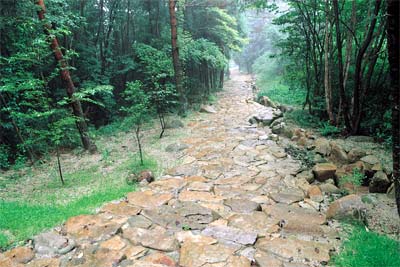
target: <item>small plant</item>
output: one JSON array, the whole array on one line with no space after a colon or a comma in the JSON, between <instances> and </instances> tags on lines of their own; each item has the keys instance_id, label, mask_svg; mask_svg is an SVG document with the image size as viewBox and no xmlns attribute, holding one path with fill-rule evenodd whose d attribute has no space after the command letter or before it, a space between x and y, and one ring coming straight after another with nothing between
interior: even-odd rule
<instances>
[{"instance_id":1,"label":"small plant","mask_svg":"<svg viewBox=\"0 0 400 267\"><path fill-rule=\"evenodd\" d=\"M104 149L102 152L102 161L107 162L108 162L110 155L110 151L108 149Z\"/></svg>"},{"instance_id":2,"label":"small plant","mask_svg":"<svg viewBox=\"0 0 400 267\"><path fill-rule=\"evenodd\" d=\"M208 101L211 105L212 104L216 103L217 99L217 98L214 94L210 94L208 97Z\"/></svg>"},{"instance_id":3,"label":"small plant","mask_svg":"<svg viewBox=\"0 0 400 267\"><path fill-rule=\"evenodd\" d=\"M182 230L186 231L190 231L191 229L192 228L188 225L182 225Z\"/></svg>"},{"instance_id":4,"label":"small plant","mask_svg":"<svg viewBox=\"0 0 400 267\"><path fill-rule=\"evenodd\" d=\"M306 169L312 168L315 165L314 160L314 153L310 151L307 151L303 149L301 149L292 145L289 145L289 146L285 148L285 152L292 156L295 159L300 160L302 164L305 168Z\"/></svg>"},{"instance_id":5,"label":"small plant","mask_svg":"<svg viewBox=\"0 0 400 267\"><path fill-rule=\"evenodd\" d=\"M341 178L340 177L339 185L341 186L347 183L350 183L354 185L355 186L361 186L363 182L364 178L364 174L357 168L354 168L352 172L352 174L346 175Z\"/></svg>"},{"instance_id":6,"label":"small plant","mask_svg":"<svg viewBox=\"0 0 400 267\"><path fill-rule=\"evenodd\" d=\"M143 153L141 139L141 128L143 123L149 118L151 111L150 107L149 98L146 94L142 89L142 82L138 81L133 82L128 82L125 90L124 95L125 101L127 101L129 105L127 107L123 107L121 110L125 112L129 115L124 122L129 125L133 125L135 128L135 134L138 145L139 152L141 164L142 165L144 164L143 157Z\"/></svg>"},{"instance_id":7,"label":"small plant","mask_svg":"<svg viewBox=\"0 0 400 267\"><path fill-rule=\"evenodd\" d=\"M322 122L320 125L320 132L322 136L330 136L339 134L342 131L339 128L333 125L332 125L328 122Z\"/></svg>"}]
</instances>

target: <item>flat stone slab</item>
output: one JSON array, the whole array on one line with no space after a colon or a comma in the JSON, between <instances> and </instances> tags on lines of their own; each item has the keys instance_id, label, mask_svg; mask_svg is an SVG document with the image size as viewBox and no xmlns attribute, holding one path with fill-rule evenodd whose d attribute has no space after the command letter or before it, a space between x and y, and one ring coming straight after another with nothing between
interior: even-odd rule
<instances>
[{"instance_id":1,"label":"flat stone slab","mask_svg":"<svg viewBox=\"0 0 400 267\"><path fill-rule=\"evenodd\" d=\"M111 220L107 220L102 217L98 215L81 215L68 219L64 226L65 232L71 236L76 239L88 239L101 240L108 237L114 235L118 231L122 224Z\"/></svg>"},{"instance_id":2,"label":"flat stone slab","mask_svg":"<svg viewBox=\"0 0 400 267\"><path fill-rule=\"evenodd\" d=\"M301 201L304 199L304 195L302 191L300 190L287 190L277 193L272 193L269 195L271 199L275 201L276 202L286 204L290 204Z\"/></svg>"},{"instance_id":3,"label":"flat stone slab","mask_svg":"<svg viewBox=\"0 0 400 267\"><path fill-rule=\"evenodd\" d=\"M189 201L200 202L198 201L205 202L222 202L224 198L220 196L217 196L212 193L208 192L192 191L182 191L179 195L178 199L181 201L186 202L184 201Z\"/></svg>"},{"instance_id":4,"label":"flat stone slab","mask_svg":"<svg viewBox=\"0 0 400 267\"><path fill-rule=\"evenodd\" d=\"M152 222L161 226L168 229L183 230L181 229L199 230L203 229L209 224L220 217L220 215L214 211L208 208L202 206L193 202L179 202L174 207L165 205L160 207L156 209L148 210L143 210L142 215Z\"/></svg>"},{"instance_id":5,"label":"flat stone slab","mask_svg":"<svg viewBox=\"0 0 400 267\"><path fill-rule=\"evenodd\" d=\"M250 261L246 258L242 256L234 256L234 250L219 244L211 245L199 243L186 242L182 244L180 251L180 260L179 262L180 266L201 267L209 266L210 267L250 267Z\"/></svg>"},{"instance_id":6,"label":"flat stone slab","mask_svg":"<svg viewBox=\"0 0 400 267\"><path fill-rule=\"evenodd\" d=\"M269 218L264 212L255 211L255 212L248 214L234 214L228 218L228 226L247 231L255 232L259 234L264 234L270 231L272 227L277 225L278 220Z\"/></svg>"},{"instance_id":7,"label":"flat stone slab","mask_svg":"<svg viewBox=\"0 0 400 267\"><path fill-rule=\"evenodd\" d=\"M173 198L173 195L169 193L159 194L152 192L154 191L147 190L149 191L139 192L134 192L127 194L127 198L130 204L143 208L148 209L156 208L167 203L167 202Z\"/></svg>"},{"instance_id":8,"label":"flat stone slab","mask_svg":"<svg viewBox=\"0 0 400 267\"><path fill-rule=\"evenodd\" d=\"M261 209L260 203L259 205L258 203L245 199L229 199L224 201L224 205L230 207L233 212L242 213L250 213L254 211L260 211Z\"/></svg>"},{"instance_id":9,"label":"flat stone slab","mask_svg":"<svg viewBox=\"0 0 400 267\"><path fill-rule=\"evenodd\" d=\"M206 236L210 236L221 241L238 244L241 245L250 245L254 244L257 238L257 233L243 230L237 228L226 226L210 226L206 228L201 232L201 234Z\"/></svg>"},{"instance_id":10,"label":"flat stone slab","mask_svg":"<svg viewBox=\"0 0 400 267\"><path fill-rule=\"evenodd\" d=\"M158 227L160 228L155 228L151 230L139 228L128 228L123 231L123 237L127 239L134 245L139 245L144 247L153 249L161 251L171 252L177 250L179 246L177 240L172 236L167 234L164 228Z\"/></svg>"},{"instance_id":11,"label":"flat stone slab","mask_svg":"<svg viewBox=\"0 0 400 267\"><path fill-rule=\"evenodd\" d=\"M266 213L269 218L274 219L279 222L279 221L284 220L286 223L290 223L292 221L307 222L308 224L321 225L326 222L326 216L316 211L313 211L309 209L291 206L284 204L280 204L278 203L273 205L262 205L262 210Z\"/></svg>"},{"instance_id":12,"label":"flat stone slab","mask_svg":"<svg viewBox=\"0 0 400 267\"><path fill-rule=\"evenodd\" d=\"M139 214L141 210L141 208L131 205L127 202L123 201L119 203L109 203L103 206L100 212L111 213L109 214L124 216L131 216Z\"/></svg>"},{"instance_id":13,"label":"flat stone slab","mask_svg":"<svg viewBox=\"0 0 400 267\"><path fill-rule=\"evenodd\" d=\"M256 244L256 248L263 251L271 253L280 257L287 260L302 261L306 259L309 261L314 261L320 263L328 263L330 259L329 253L330 247L329 245L321 243L309 241L305 241L296 239L285 239L279 238L271 239L263 238L258 240Z\"/></svg>"}]
</instances>

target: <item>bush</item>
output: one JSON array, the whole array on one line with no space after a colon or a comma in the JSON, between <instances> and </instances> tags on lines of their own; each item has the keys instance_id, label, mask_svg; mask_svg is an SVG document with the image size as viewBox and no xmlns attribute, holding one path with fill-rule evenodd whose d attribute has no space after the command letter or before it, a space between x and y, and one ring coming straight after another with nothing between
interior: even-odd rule
<instances>
[{"instance_id":1,"label":"bush","mask_svg":"<svg viewBox=\"0 0 400 267\"><path fill-rule=\"evenodd\" d=\"M354 185L355 186L361 186L363 182L364 178L364 174L357 168L353 169L353 170L351 175L346 175L340 178L339 185L343 185L346 183L350 183Z\"/></svg>"},{"instance_id":2,"label":"bush","mask_svg":"<svg viewBox=\"0 0 400 267\"><path fill-rule=\"evenodd\" d=\"M339 134L342 131L339 128L333 125L332 125L328 122L324 122L320 123L320 128L319 130L322 136L331 136Z\"/></svg>"}]
</instances>

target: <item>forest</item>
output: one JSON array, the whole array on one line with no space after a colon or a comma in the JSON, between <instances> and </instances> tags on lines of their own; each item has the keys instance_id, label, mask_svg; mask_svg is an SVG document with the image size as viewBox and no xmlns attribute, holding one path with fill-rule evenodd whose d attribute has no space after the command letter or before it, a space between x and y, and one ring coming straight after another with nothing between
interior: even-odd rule
<instances>
[{"instance_id":1,"label":"forest","mask_svg":"<svg viewBox=\"0 0 400 267\"><path fill-rule=\"evenodd\" d=\"M44 266L79 266L78 255L85 255L87 266L148 266L202 266L210 262L200 262L214 249L228 266L283 266L290 261L308 266L398 266L400 246L400 175L399 2L395 0L27 0L0 0L0 253L0 264L36 264ZM332 247L328 249L315 238L300 240L297 236L319 233ZM65 245L44 255L38 244L51 247L55 239ZM189 238L201 247L207 255L190 254ZM122 242L119 259L107 242L115 239ZM54 237L40 234L61 224L65 227ZM105 228L115 226L123 216L129 216L111 235ZM144 247L135 257L126 252L133 246ZM250 236L256 231L254 242L238 242L243 235ZM334 205L346 210L339 216L331 215ZM298 248L312 246L314 251L304 255ZM19 262L20 245L29 250ZM292 173L295 164L289 160L297 160L302 167ZM199 236L213 237L213 242L195 239ZM303 228L304 218L310 218L310 228ZM189 236L179 236L173 224ZM319 224L314 213L327 218ZM231 255L227 251L226 244L237 250ZM273 227L267 219L260 219L261 213L267 213ZM170 222L170 205L174 210L174 221ZM391 214L370 214L372 209ZM286 247L289 255L279 251L278 247ZM243 226L234 220L243 215ZM74 233L74 227L83 227L83 232ZM84 230L90 239L81 241ZM262 116L273 116L267 124ZM189 217L201 218L194 224ZM237 236L233 241L225 238L230 235ZM333 230L343 234L334 238ZM147 243L154 238L159 244ZM245 176L253 179L242 183ZM153 214L156 209L162 219Z\"/></svg>"}]
</instances>

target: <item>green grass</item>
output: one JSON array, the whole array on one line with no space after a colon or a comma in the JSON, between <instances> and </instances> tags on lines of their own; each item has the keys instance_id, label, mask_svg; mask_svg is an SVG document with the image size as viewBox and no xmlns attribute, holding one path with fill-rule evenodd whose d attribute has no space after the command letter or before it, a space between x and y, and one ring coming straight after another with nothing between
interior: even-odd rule
<instances>
[{"instance_id":1,"label":"green grass","mask_svg":"<svg viewBox=\"0 0 400 267\"><path fill-rule=\"evenodd\" d=\"M400 266L400 242L379 234L372 232L367 232L363 226L353 226L347 240L343 242L341 250L339 254L332 258L332 262L334 266L341 267L396 267Z\"/></svg>"},{"instance_id":2,"label":"green grass","mask_svg":"<svg viewBox=\"0 0 400 267\"><path fill-rule=\"evenodd\" d=\"M42 231L61 223L70 217L82 214L89 214L94 212L95 208L106 202L123 197L126 193L134 190L133 186L123 186L119 188L111 188L104 192L98 192L81 198L66 205L32 205L28 203L6 202L0 202L0 229L9 231L13 234L10 241L5 234L0 234L0 246L4 248L15 242L25 240Z\"/></svg>"},{"instance_id":3,"label":"green grass","mask_svg":"<svg viewBox=\"0 0 400 267\"><path fill-rule=\"evenodd\" d=\"M116 166L109 174L102 174L101 164L73 172L64 174L66 184L62 186L56 173L50 180L40 183L37 182L29 185L29 188L15 187L19 185L14 183L9 185L12 192L7 193L0 203L0 249L5 249L19 242L30 238L34 235L42 231L53 227L61 223L70 217L82 214L89 214L94 212L96 208L109 201L121 198L128 192L136 191L136 185L128 185L125 179L129 173L138 172L142 170L148 169L152 170L156 175L159 171L157 161L146 155L144 159L144 166L141 165L137 155L131 155L129 159Z\"/></svg>"},{"instance_id":4,"label":"green grass","mask_svg":"<svg viewBox=\"0 0 400 267\"><path fill-rule=\"evenodd\" d=\"M274 80L270 80L266 81L264 80L259 82L258 85L261 89L257 97L267 96L273 101L281 104L293 106L300 106L304 103L305 95L305 91L296 89L297 90L291 89L279 79Z\"/></svg>"}]
</instances>

